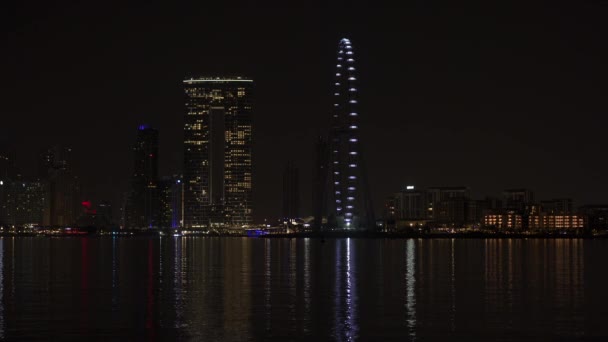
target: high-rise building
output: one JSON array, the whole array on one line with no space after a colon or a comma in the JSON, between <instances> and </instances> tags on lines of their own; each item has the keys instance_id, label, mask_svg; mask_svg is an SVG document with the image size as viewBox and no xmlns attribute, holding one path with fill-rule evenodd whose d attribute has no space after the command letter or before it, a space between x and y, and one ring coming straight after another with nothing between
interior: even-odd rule
<instances>
[{"instance_id":1,"label":"high-rise building","mask_svg":"<svg viewBox=\"0 0 608 342\"><path fill-rule=\"evenodd\" d=\"M184 228L207 229L213 227L246 227L252 223L252 95L253 81L240 77L232 78L190 78L183 81L185 93L184 160Z\"/></svg>"},{"instance_id":2,"label":"high-rise building","mask_svg":"<svg viewBox=\"0 0 608 342\"><path fill-rule=\"evenodd\" d=\"M570 198L557 198L559 199L545 200L541 201L542 211L551 214L569 214L573 213L573 200Z\"/></svg>"},{"instance_id":3,"label":"high-rise building","mask_svg":"<svg viewBox=\"0 0 608 342\"><path fill-rule=\"evenodd\" d=\"M158 212L159 216L159 227L164 228L181 228L182 216L183 183L180 176L172 176L170 177L163 177L158 183L158 190L159 208Z\"/></svg>"},{"instance_id":4,"label":"high-rise building","mask_svg":"<svg viewBox=\"0 0 608 342\"><path fill-rule=\"evenodd\" d=\"M349 39L344 38L339 42L336 69L334 80L334 100L329 143L330 148L330 169L333 189L330 193L332 200L330 200L331 208L330 216L332 217L330 225L344 229L375 229L375 222L361 148L358 103L357 75L353 47Z\"/></svg>"},{"instance_id":5,"label":"high-rise building","mask_svg":"<svg viewBox=\"0 0 608 342\"><path fill-rule=\"evenodd\" d=\"M414 185L410 185L395 195L395 208L397 219L414 220L426 219L426 191L416 189Z\"/></svg>"},{"instance_id":6,"label":"high-rise building","mask_svg":"<svg viewBox=\"0 0 608 342\"><path fill-rule=\"evenodd\" d=\"M15 154L14 150L4 149L6 148L0 148L0 179L4 180L9 179L14 179L17 174L15 163Z\"/></svg>"},{"instance_id":7,"label":"high-rise building","mask_svg":"<svg viewBox=\"0 0 608 342\"><path fill-rule=\"evenodd\" d=\"M579 208L579 212L586 217L588 231L604 232L608 231L608 205L586 205Z\"/></svg>"},{"instance_id":8,"label":"high-rise building","mask_svg":"<svg viewBox=\"0 0 608 342\"><path fill-rule=\"evenodd\" d=\"M43 152L39 161L39 176L45 187L46 196L47 200L45 204L44 217L44 225L51 226L60 226L65 227L75 223L80 213L81 187L78 177L74 175L72 168L72 148L57 145Z\"/></svg>"},{"instance_id":9,"label":"high-rise building","mask_svg":"<svg viewBox=\"0 0 608 342\"><path fill-rule=\"evenodd\" d=\"M131 191L127 202L125 227L130 228L142 229L145 228L158 228L157 212L158 206L157 201L158 159L158 143L159 135L158 130L152 128L147 125L138 126L136 142L133 148L134 166L131 182Z\"/></svg>"},{"instance_id":10,"label":"high-rise building","mask_svg":"<svg viewBox=\"0 0 608 342\"><path fill-rule=\"evenodd\" d=\"M299 183L299 175L298 170L294 163L290 161L287 164L283 174L283 205L282 218L287 219L294 219L300 217L299 208L300 204Z\"/></svg>"},{"instance_id":11,"label":"high-rise building","mask_svg":"<svg viewBox=\"0 0 608 342\"><path fill-rule=\"evenodd\" d=\"M534 202L534 194L531 190L527 189L509 189L503 191L503 196L504 200L503 204L506 209L510 209L523 211L526 205L528 205Z\"/></svg>"},{"instance_id":12,"label":"high-rise building","mask_svg":"<svg viewBox=\"0 0 608 342\"><path fill-rule=\"evenodd\" d=\"M112 205L107 201L101 201L97 206L97 217L96 226L100 228L108 228L112 226L114 221L113 218Z\"/></svg>"},{"instance_id":13,"label":"high-rise building","mask_svg":"<svg viewBox=\"0 0 608 342\"><path fill-rule=\"evenodd\" d=\"M0 180L0 227L11 227L38 226L43 224L43 216L47 199L44 184L41 182L31 182L20 180Z\"/></svg>"},{"instance_id":14,"label":"high-rise building","mask_svg":"<svg viewBox=\"0 0 608 342\"><path fill-rule=\"evenodd\" d=\"M326 140L323 136L319 136L315 144L314 154L315 158L313 173L312 196L312 204L314 219L313 229L317 231L321 231L323 224L323 220L327 215L327 209L328 193L331 188L332 192L334 187L330 187L328 183L330 179L328 176L329 168L329 157L328 144Z\"/></svg>"},{"instance_id":15,"label":"high-rise building","mask_svg":"<svg viewBox=\"0 0 608 342\"><path fill-rule=\"evenodd\" d=\"M461 186L459 187L436 187L428 188L426 197L427 205L426 211L427 218L442 226L451 226L449 227L464 225L467 221L467 204L470 198L470 188Z\"/></svg>"}]
</instances>

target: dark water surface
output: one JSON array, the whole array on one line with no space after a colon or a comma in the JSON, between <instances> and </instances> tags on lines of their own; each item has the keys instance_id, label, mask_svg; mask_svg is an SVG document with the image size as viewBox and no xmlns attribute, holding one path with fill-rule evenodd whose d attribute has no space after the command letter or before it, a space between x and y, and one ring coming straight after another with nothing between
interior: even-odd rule
<instances>
[{"instance_id":1,"label":"dark water surface","mask_svg":"<svg viewBox=\"0 0 608 342\"><path fill-rule=\"evenodd\" d=\"M608 240L545 239L438 239L434 240L336 239L272 239L187 237L177 238L78 238L0 237L0 338L11 340L51 339L94 340L183 340L206 341L281 340L438 340L462 338L469 340L608 340Z\"/></svg>"}]
</instances>

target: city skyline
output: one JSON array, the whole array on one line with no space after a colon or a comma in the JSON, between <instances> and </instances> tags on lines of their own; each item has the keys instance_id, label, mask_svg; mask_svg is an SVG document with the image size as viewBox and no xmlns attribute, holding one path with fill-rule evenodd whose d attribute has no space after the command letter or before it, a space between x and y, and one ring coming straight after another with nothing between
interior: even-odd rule
<instances>
[{"instance_id":1,"label":"city skyline","mask_svg":"<svg viewBox=\"0 0 608 342\"><path fill-rule=\"evenodd\" d=\"M6 22L20 28L20 39L7 30L8 48L19 53L4 57L7 65L13 65L15 55L25 56L18 69L9 70L2 87L4 96L3 113L12 114L0 132L3 138L17 146L18 162L27 173L35 168L32 154L55 143L73 147L77 169L93 201L110 200L117 208L122 192L127 191L130 170L116 165L131 165L128 145L132 143L132 129L145 122L161 130L161 174L169 175L179 173L182 110L180 82L187 74L213 75L244 74L256 80L256 128L254 142L256 187L264 193L254 192L256 222L268 218L280 210L281 183L276 181L286 160L293 159L301 168L302 190L310 187L314 160L310 146L325 129L332 95L331 79L336 40L348 35L358 47L357 54L366 67L361 70L363 111L371 114L362 118L375 211L380 212L384 198L400 186L413 183L425 186L467 184L478 198L482 194L497 194L508 187L529 187L545 198L565 196L577 199L579 204L605 203L608 187L601 177L607 166L600 156L605 146L601 138L603 102L606 48L597 29L603 8L598 5L545 8L532 6L520 13L518 4L452 8L430 3L427 7L415 5L399 15L386 9L369 9L357 4L338 17L338 6L329 5L321 14L308 7L298 11L311 14L321 24L309 34L286 39L304 19L297 17L293 23L279 17L275 19L287 29L277 33L270 25L252 25L254 18L274 18L279 9L221 11L209 18L209 26L233 15L240 19L238 28L222 31L212 41L219 45L212 54L200 54L201 49L184 41L179 34L193 28L188 20L157 38L171 46L160 55L145 54L157 46L147 39L160 29L151 25L162 9L152 5L137 16L131 7L117 17L117 29L133 18L143 29L129 28L128 32L146 38L134 46L118 38L115 46L97 45L112 58L104 62L91 43L111 42L118 32L94 34L91 41L79 39L83 33L61 24L67 14L82 11L84 5L34 9L30 16L15 15ZM34 53L43 47L32 31L34 27L48 28L48 36L58 42L57 57L37 58ZM97 13L87 13L73 25L101 29L106 8ZM37 103L22 101L29 83L44 87ZM302 212L312 212L308 192L303 191ZM56 21L47 20L45 10L66 12ZM469 24L452 28L453 17L467 17ZM189 19L204 15L199 7L192 5ZM494 23L482 18L484 12L496 14ZM85 49L75 50L69 43L80 41ZM168 7L168 16L172 20L178 8ZM85 59L68 58L80 50ZM569 25L586 17L587 25ZM17 13L31 9L18 4ZM44 69L52 61L59 69ZM34 128L25 118L37 118ZM97 101L93 94L103 95L104 101ZM538 21L545 23L544 28L533 25ZM472 30L483 24L484 32ZM150 73L149 65L161 71ZM89 116L78 109L87 107ZM556 12L568 10L561 18ZM117 55L129 57L118 61Z\"/></svg>"},{"instance_id":2,"label":"city skyline","mask_svg":"<svg viewBox=\"0 0 608 342\"><path fill-rule=\"evenodd\" d=\"M0 190L0 340L176 340L215 341L334 340L338 341L599 340L608 336L608 278L603 261L608 257L608 167L606 131L608 124L608 1L542 2L519 1L474 3L434 0L383 3L359 0L312 3L225 2L43 1L2 2L0 14Z\"/></svg>"}]
</instances>

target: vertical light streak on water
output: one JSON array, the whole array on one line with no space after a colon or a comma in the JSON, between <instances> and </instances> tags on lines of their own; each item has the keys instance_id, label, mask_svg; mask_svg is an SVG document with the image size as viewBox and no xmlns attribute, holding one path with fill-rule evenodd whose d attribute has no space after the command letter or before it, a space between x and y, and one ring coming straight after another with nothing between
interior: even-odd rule
<instances>
[{"instance_id":1,"label":"vertical light streak on water","mask_svg":"<svg viewBox=\"0 0 608 342\"><path fill-rule=\"evenodd\" d=\"M311 315L311 290L310 267L310 238L305 238L304 241L304 318L305 316L304 332L309 333L310 329L309 325L311 320L310 313Z\"/></svg>"},{"instance_id":2,"label":"vertical light streak on water","mask_svg":"<svg viewBox=\"0 0 608 342\"><path fill-rule=\"evenodd\" d=\"M356 339L358 331L358 328L356 324L357 307L356 306L356 282L353 274L355 267L354 262L354 258L351 258L351 239L347 237L346 244L346 331L345 329L347 341L352 341Z\"/></svg>"},{"instance_id":3,"label":"vertical light streak on water","mask_svg":"<svg viewBox=\"0 0 608 342\"><path fill-rule=\"evenodd\" d=\"M451 308L450 315L451 331L454 332L456 326L455 322L456 310L456 298L455 275L455 240L453 237L451 240L451 280L450 284L451 288Z\"/></svg>"},{"instance_id":4,"label":"vertical light streak on water","mask_svg":"<svg viewBox=\"0 0 608 342\"><path fill-rule=\"evenodd\" d=\"M342 294L341 287L342 272L341 267L342 264L341 259L341 240L335 240L336 245L335 252L335 269L334 273L335 277L335 286L333 298L334 298L334 328L335 326L334 336L336 340L342 340L342 323L343 325L341 314L342 307L341 302L341 298Z\"/></svg>"},{"instance_id":5,"label":"vertical light streak on water","mask_svg":"<svg viewBox=\"0 0 608 342\"><path fill-rule=\"evenodd\" d=\"M162 288L163 284L163 277L162 279L163 273L163 246L163 238L164 237L160 236L159 241L159 253L158 251L159 257L159 268L158 272L159 284L159 293ZM171 240L165 239L168 240L167 243Z\"/></svg>"},{"instance_id":6,"label":"vertical light streak on water","mask_svg":"<svg viewBox=\"0 0 608 342\"><path fill-rule=\"evenodd\" d=\"M183 279L182 279L184 272L182 272L183 263L182 260L182 248L183 238L178 237L173 239L174 243L174 254L173 258L174 262L173 266L174 272L173 278L173 282L175 301L175 322L174 327L179 329L182 325L183 309L183 290L182 292Z\"/></svg>"},{"instance_id":7,"label":"vertical light streak on water","mask_svg":"<svg viewBox=\"0 0 608 342\"><path fill-rule=\"evenodd\" d=\"M271 247L271 239L265 239L265 255L264 278L264 301L265 313L266 331L270 331L271 327L271 320L272 316L271 312L272 308L271 301Z\"/></svg>"},{"instance_id":8,"label":"vertical light streak on water","mask_svg":"<svg viewBox=\"0 0 608 342\"><path fill-rule=\"evenodd\" d=\"M112 239L112 292L111 290L112 295L111 299L112 303L112 311L114 312L118 311L119 303L118 274L117 253L118 245L118 239L114 236Z\"/></svg>"},{"instance_id":9,"label":"vertical light streak on water","mask_svg":"<svg viewBox=\"0 0 608 342\"><path fill-rule=\"evenodd\" d=\"M289 264L289 287L290 295L289 312L293 320L297 321L296 313L297 301L297 276L296 271L297 250L296 239L290 239L289 242L290 249Z\"/></svg>"},{"instance_id":10,"label":"vertical light streak on water","mask_svg":"<svg viewBox=\"0 0 608 342\"><path fill-rule=\"evenodd\" d=\"M10 283L11 298L15 298L15 282L14 284L15 278L15 237L11 237L11 266L10 277L11 285Z\"/></svg>"},{"instance_id":11,"label":"vertical light streak on water","mask_svg":"<svg viewBox=\"0 0 608 342\"><path fill-rule=\"evenodd\" d=\"M4 335L4 238L0 237L0 340L3 340L5 336Z\"/></svg>"},{"instance_id":12,"label":"vertical light streak on water","mask_svg":"<svg viewBox=\"0 0 608 342\"><path fill-rule=\"evenodd\" d=\"M149 239L147 249L148 256L147 259L147 282L146 289L147 287L146 296L146 327L149 331L147 333L150 339L156 337L155 323L154 316L156 301L154 290L154 280L153 241Z\"/></svg>"},{"instance_id":13,"label":"vertical light streak on water","mask_svg":"<svg viewBox=\"0 0 608 342\"><path fill-rule=\"evenodd\" d=\"M406 286L406 324L408 328L408 333L412 340L415 340L416 336L416 298L415 287L416 283L415 274L415 252L416 246L413 239L409 239L406 244L406 276L405 280Z\"/></svg>"},{"instance_id":14,"label":"vertical light streak on water","mask_svg":"<svg viewBox=\"0 0 608 342\"><path fill-rule=\"evenodd\" d=\"M513 261L514 257L513 250L514 248L512 239L508 239L507 243L508 253L507 258L508 256L507 265L508 269L507 276L507 289L506 289L508 301L507 302L508 312L514 313L514 297L515 293L514 288L514 280L513 278L514 274ZM505 322L510 328L513 327L513 319L510 319L509 322ZM520 249L517 250L520 251Z\"/></svg>"}]
</instances>

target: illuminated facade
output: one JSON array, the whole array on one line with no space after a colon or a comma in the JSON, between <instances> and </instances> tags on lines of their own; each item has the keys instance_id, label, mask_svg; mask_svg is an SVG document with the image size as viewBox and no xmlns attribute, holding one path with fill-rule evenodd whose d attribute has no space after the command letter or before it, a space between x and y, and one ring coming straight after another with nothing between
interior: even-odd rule
<instances>
[{"instance_id":1,"label":"illuminated facade","mask_svg":"<svg viewBox=\"0 0 608 342\"><path fill-rule=\"evenodd\" d=\"M184 228L206 229L216 227L227 227L244 228L252 223L252 97L253 81L239 77L233 78L191 78L183 81L185 93L184 160Z\"/></svg>"},{"instance_id":2,"label":"illuminated facade","mask_svg":"<svg viewBox=\"0 0 608 342\"><path fill-rule=\"evenodd\" d=\"M506 211L502 213L488 214L484 216L484 224L486 228L493 228L502 230L549 231L580 230L586 227L585 217L583 215L569 214L558 215L554 214L540 213L526 216L514 211Z\"/></svg>"},{"instance_id":3,"label":"illuminated facade","mask_svg":"<svg viewBox=\"0 0 608 342\"><path fill-rule=\"evenodd\" d=\"M39 226L43 224L43 216L47 200L44 182L38 182L14 181L5 179L0 181L0 227L16 227Z\"/></svg>"},{"instance_id":4,"label":"illuminated facade","mask_svg":"<svg viewBox=\"0 0 608 342\"><path fill-rule=\"evenodd\" d=\"M494 228L500 230L517 231L522 230L523 224L523 216L515 211L504 211L506 212L495 214L488 214L484 216L484 224L486 228Z\"/></svg>"},{"instance_id":5,"label":"illuminated facade","mask_svg":"<svg viewBox=\"0 0 608 342\"><path fill-rule=\"evenodd\" d=\"M585 226L585 218L583 215L567 214L553 214L541 213L538 215L531 215L529 219L529 230L536 230L549 231L556 230L560 231L567 230L582 230Z\"/></svg>"},{"instance_id":6,"label":"illuminated facade","mask_svg":"<svg viewBox=\"0 0 608 342\"><path fill-rule=\"evenodd\" d=\"M349 39L343 39L339 42L334 83L334 102L329 143L330 149L330 172L333 190L330 194L333 199L330 203L332 221L331 225L337 228L346 229L372 229L375 224L360 146L357 77L353 47Z\"/></svg>"}]
</instances>

